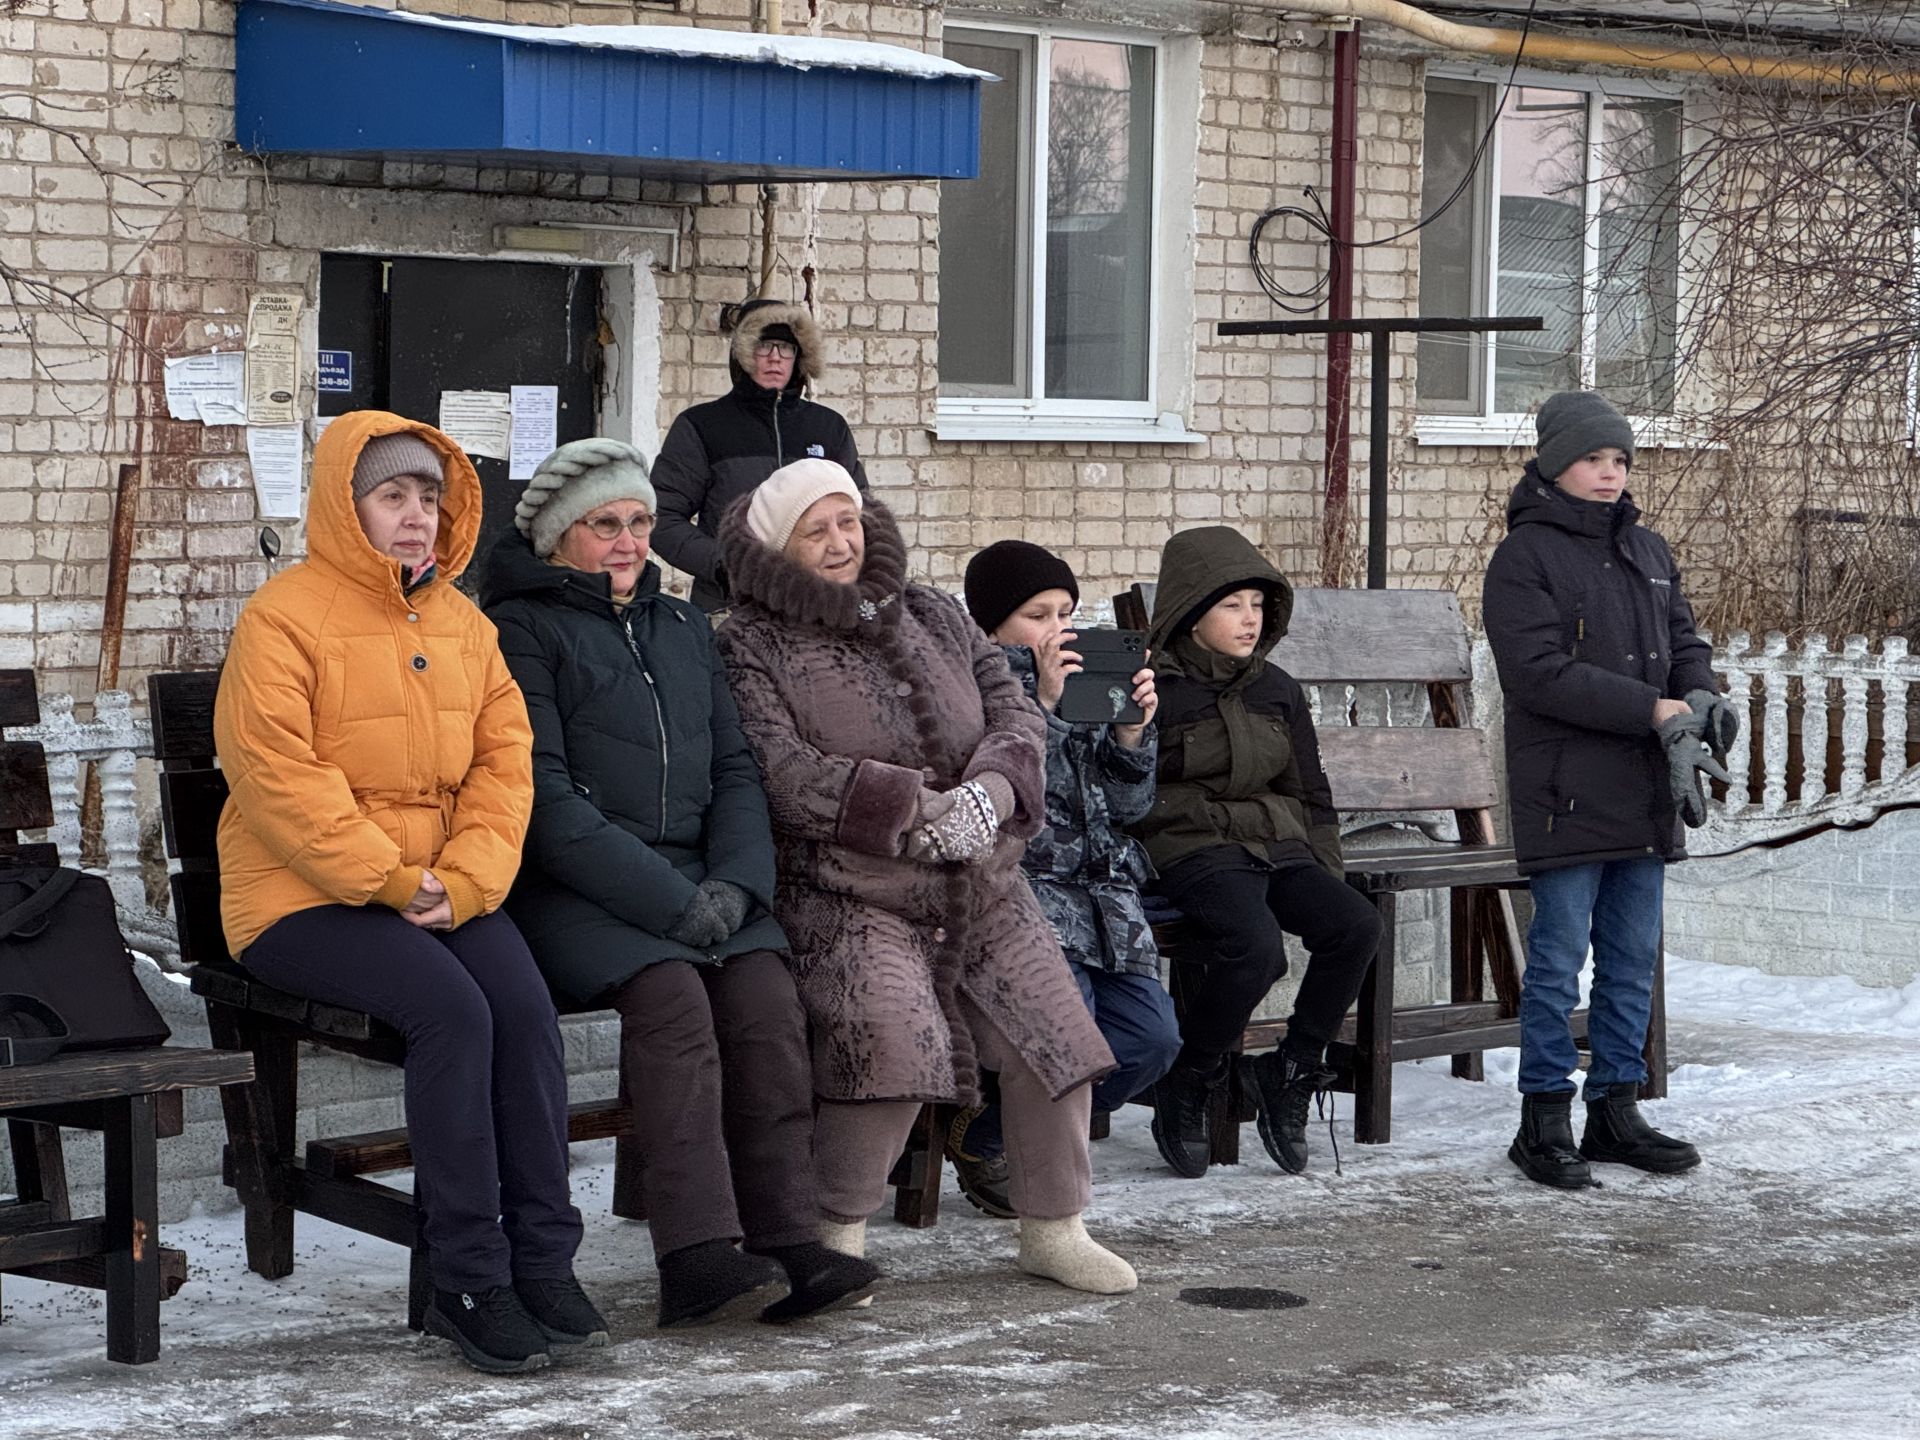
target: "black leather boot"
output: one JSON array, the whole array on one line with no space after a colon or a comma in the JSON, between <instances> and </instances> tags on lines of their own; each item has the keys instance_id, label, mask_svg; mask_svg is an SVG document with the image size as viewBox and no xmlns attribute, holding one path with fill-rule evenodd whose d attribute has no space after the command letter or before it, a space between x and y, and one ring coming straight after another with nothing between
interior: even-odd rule
<instances>
[{"instance_id":1,"label":"black leather boot","mask_svg":"<svg viewBox=\"0 0 1920 1440\"><path fill-rule=\"evenodd\" d=\"M1208 1107L1214 1088L1226 1078L1225 1056L1210 1072L1197 1071L1183 1062L1177 1062L1153 1089L1154 1117L1151 1130L1159 1152L1173 1170L1184 1178L1202 1178L1210 1165L1211 1141Z\"/></svg>"},{"instance_id":2,"label":"black leather boot","mask_svg":"<svg viewBox=\"0 0 1920 1440\"><path fill-rule=\"evenodd\" d=\"M1560 1092L1552 1094L1524 1094L1521 1126L1507 1153L1509 1157L1529 1178L1539 1183L1561 1189L1598 1188L1600 1182L1594 1179L1588 1164L1575 1147L1569 1122L1573 1092Z\"/></svg>"},{"instance_id":3,"label":"black leather boot","mask_svg":"<svg viewBox=\"0 0 1920 1440\"><path fill-rule=\"evenodd\" d=\"M1588 1100L1588 1121L1578 1149L1588 1161L1620 1163L1652 1173L1671 1174L1693 1169L1700 1163L1701 1156L1693 1145L1667 1136L1651 1126L1638 1110L1638 1085L1629 1081L1607 1087L1601 1099Z\"/></svg>"},{"instance_id":4,"label":"black leather boot","mask_svg":"<svg viewBox=\"0 0 1920 1440\"><path fill-rule=\"evenodd\" d=\"M1249 1059L1245 1070L1251 1074L1257 1109L1257 1130L1269 1154L1285 1172L1300 1174L1308 1167L1307 1126L1314 1096L1329 1089L1337 1077L1317 1060L1307 1060L1283 1049Z\"/></svg>"}]
</instances>

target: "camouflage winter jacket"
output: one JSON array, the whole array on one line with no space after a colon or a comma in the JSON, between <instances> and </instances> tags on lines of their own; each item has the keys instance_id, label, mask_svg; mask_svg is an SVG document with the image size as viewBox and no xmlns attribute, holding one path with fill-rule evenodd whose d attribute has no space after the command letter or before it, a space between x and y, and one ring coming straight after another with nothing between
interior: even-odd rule
<instances>
[{"instance_id":1,"label":"camouflage winter jacket","mask_svg":"<svg viewBox=\"0 0 1920 1440\"><path fill-rule=\"evenodd\" d=\"M1110 727L1071 725L1047 715L1046 824L1028 841L1022 867L1070 962L1122 974L1159 975L1159 956L1142 906L1141 887L1154 874L1141 846L1122 829L1143 817L1153 805L1158 738L1150 727L1138 749L1128 750L1117 742ZM1033 696L1037 685L1032 651L1019 646L1006 648L1011 670Z\"/></svg>"}]
</instances>

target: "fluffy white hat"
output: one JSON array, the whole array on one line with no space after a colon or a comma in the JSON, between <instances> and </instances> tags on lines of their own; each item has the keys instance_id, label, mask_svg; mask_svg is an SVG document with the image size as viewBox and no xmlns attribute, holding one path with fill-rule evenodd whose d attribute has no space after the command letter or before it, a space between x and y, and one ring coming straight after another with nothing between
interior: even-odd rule
<instances>
[{"instance_id":1,"label":"fluffy white hat","mask_svg":"<svg viewBox=\"0 0 1920 1440\"><path fill-rule=\"evenodd\" d=\"M801 518L811 506L829 495L844 494L859 509L863 508L863 497L848 471L837 462L822 458L802 458L775 471L753 491L746 513L748 531L774 551L783 551Z\"/></svg>"},{"instance_id":2,"label":"fluffy white hat","mask_svg":"<svg viewBox=\"0 0 1920 1440\"><path fill-rule=\"evenodd\" d=\"M628 443L597 436L564 444L542 461L515 507L514 523L541 559L549 559L568 527L593 510L614 500L631 499L657 511L655 490L650 481L648 461L640 450Z\"/></svg>"}]
</instances>

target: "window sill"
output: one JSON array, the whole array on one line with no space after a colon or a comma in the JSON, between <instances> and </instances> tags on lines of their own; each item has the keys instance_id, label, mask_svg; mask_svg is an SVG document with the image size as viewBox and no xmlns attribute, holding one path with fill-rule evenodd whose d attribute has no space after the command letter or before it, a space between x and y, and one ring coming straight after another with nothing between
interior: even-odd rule
<instances>
[{"instance_id":1,"label":"window sill","mask_svg":"<svg viewBox=\"0 0 1920 1440\"><path fill-rule=\"evenodd\" d=\"M1207 436L1189 431L1179 416L1166 412L1158 421L1107 416L939 414L931 431L939 441L1014 442L1034 443L1071 442L1188 445L1206 443Z\"/></svg>"},{"instance_id":2,"label":"window sill","mask_svg":"<svg viewBox=\"0 0 1920 1440\"><path fill-rule=\"evenodd\" d=\"M1534 450L1538 441L1532 414L1484 416L1425 416L1415 420L1415 442L1421 446ZM1639 449L1723 449L1725 444L1708 440L1669 416L1629 417Z\"/></svg>"}]
</instances>

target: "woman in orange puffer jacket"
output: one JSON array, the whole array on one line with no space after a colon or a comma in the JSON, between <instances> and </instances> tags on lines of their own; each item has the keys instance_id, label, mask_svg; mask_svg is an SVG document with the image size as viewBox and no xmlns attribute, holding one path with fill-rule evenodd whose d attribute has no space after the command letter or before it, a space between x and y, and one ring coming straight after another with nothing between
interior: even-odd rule
<instances>
[{"instance_id":1,"label":"woman in orange puffer jacket","mask_svg":"<svg viewBox=\"0 0 1920 1440\"><path fill-rule=\"evenodd\" d=\"M229 947L253 975L290 993L375 1014L405 1035L405 1102L435 1294L425 1322L483 1371L527 1371L548 1363L550 1344L605 1344L606 1328L571 1272L582 1226L568 1195L565 1073L555 1009L523 938L499 908L516 873L531 806L531 735L524 703L499 653L494 627L452 583L471 558L481 524L481 487L469 459L438 429L385 412L359 411L335 419L314 451L306 560L269 581L241 611L222 677L215 714L217 750L231 791L219 828L224 924Z\"/></svg>"}]
</instances>

